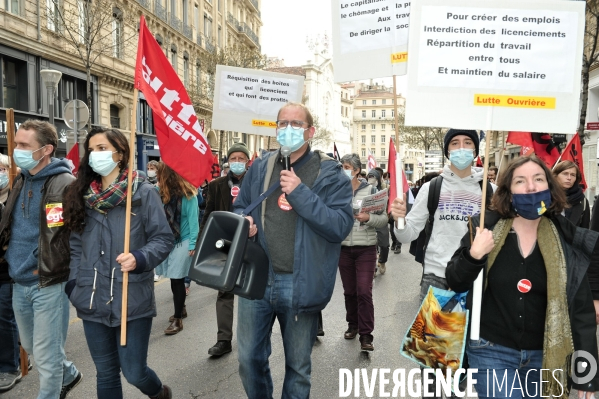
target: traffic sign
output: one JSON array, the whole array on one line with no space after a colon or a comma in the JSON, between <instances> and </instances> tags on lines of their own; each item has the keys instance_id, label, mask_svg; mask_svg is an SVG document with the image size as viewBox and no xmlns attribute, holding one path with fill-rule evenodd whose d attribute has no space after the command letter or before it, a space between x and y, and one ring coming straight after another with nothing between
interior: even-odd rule
<instances>
[{"instance_id":1,"label":"traffic sign","mask_svg":"<svg viewBox=\"0 0 599 399\"><path fill-rule=\"evenodd\" d=\"M64 112L64 119L67 126L77 131L83 128L87 124L89 117L89 109L83 101L79 100L71 100L65 105Z\"/></svg>"}]
</instances>

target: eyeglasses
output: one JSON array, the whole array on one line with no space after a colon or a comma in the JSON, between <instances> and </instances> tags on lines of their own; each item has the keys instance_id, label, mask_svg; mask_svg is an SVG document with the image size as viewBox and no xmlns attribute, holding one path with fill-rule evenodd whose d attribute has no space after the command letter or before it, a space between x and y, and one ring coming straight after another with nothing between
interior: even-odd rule
<instances>
[{"instance_id":1,"label":"eyeglasses","mask_svg":"<svg viewBox=\"0 0 599 399\"><path fill-rule=\"evenodd\" d=\"M288 125L291 125L292 128L298 130L302 128L304 124L308 124L306 122L297 120L288 121L284 120L277 120L276 123L278 129L283 129L287 128Z\"/></svg>"}]
</instances>

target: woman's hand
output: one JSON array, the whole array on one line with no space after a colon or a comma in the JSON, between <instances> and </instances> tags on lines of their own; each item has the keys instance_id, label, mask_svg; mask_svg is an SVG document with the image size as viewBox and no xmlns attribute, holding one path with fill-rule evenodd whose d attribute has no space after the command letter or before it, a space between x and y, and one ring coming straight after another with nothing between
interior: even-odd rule
<instances>
[{"instance_id":1,"label":"woman's hand","mask_svg":"<svg viewBox=\"0 0 599 399\"><path fill-rule=\"evenodd\" d=\"M192 250L188 251L190 257L191 257L195 254L195 250Z\"/></svg>"},{"instance_id":2,"label":"woman's hand","mask_svg":"<svg viewBox=\"0 0 599 399\"><path fill-rule=\"evenodd\" d=\"M360 221L362 223L368 222L370 219L370 215L367 213L359 213L359 214L354 216L356 220Z\"/></svg>"},{"instance_id":3,"label":"woman's hand","mask_svg":"<svg viewBox=\"0 0 599 399\"><path fill-rule=\"evenodd\" d=\"M491 252L494 247L494 243L493 236L491 231L487 229L481 229L481 227L476 227L476 236L474 240L470 249L470 255L475 259L480 260L486 255Z\"/></svg>"},{"instance_id":4,"label":"woman's hand","mask_svg":"<svg viewBox=\"0 0 599 399\"><path fill-rule=\"evenodd\" d=\"M251 237L255 236L257 232L257 226L254 224L253 217L249 216L244 217L250 222L249 233L249 235L247 236Z\"/></svg>"},{"instance_id":5,"label":"woman's hand","mask_svg":"<svg viewBox=\"0 0 599 399\"><path fill-rule=\"evenodd\" d=\"M130 253L126 254L122 253L116 258L116 262L120 264L122 273L123 272L129 272L135 270L136 266L136 261L134 256Z\"/></svg>"}]
</instances>

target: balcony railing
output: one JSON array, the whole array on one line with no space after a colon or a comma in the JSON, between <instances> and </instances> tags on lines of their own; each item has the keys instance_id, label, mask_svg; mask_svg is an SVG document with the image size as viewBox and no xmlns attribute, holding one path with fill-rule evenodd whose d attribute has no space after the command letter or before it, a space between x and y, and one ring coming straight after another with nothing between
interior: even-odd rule
<instances>
[{"instance_id":1,"label":"balcony railing","mask_svg":"<svg viewBox=\"0 0 599 399\"><path fill-rule=\"evenodd\" d=\"M171 14L169 24L175 29L179 31L183 30L182 29L182 21L175 16Z\"/></svg>"},{"instance_id":2,"label":"balcony railing","mask_svg":"<svg viewBox=\"0 0 599 399\"><path fill-rule=\"evenodd\" d=\"M165 22L167 22L167 15L166 8L162 5L160 0L154 0L154 12L157 17L161 19Z\"/></svg>"},{"instance_id":3,"label":"balcony railing","mask_svg":"<svg viewBox=\"0 0 599 399\"><path fill-rule=\"evenodd\" d=\"M227 22L230 23L236 30L240 26L238 20L229 12L227 16Z\"/></svg>"},{"instance_id":4,"label":"balcony railing","mask_svg":"<svg viewBox=\"0 0 599 399\"><path fill-rule=\"evenodd\" d=\"M187 25L188 24L183 24L183 33L188 39L193 40L193 31L192 27Z\"/></svg>"},{"instance_id":5,"label":"balcony railing","mask_svg":"<svg viewBox=\"0 0 599 399\"><path fill-rule=\"evenodd\" d=\"M151 6L149 0L137 0L142 6L143 7L149 10Z\"/></svg>"},{"instance_id":6,"label":"balcony railing","mask_svg":"<svg viewBox=\"0 0 599 399\"><path fill-rule=\"evenodd\" d=\"M216 49L214 45L212 44L210 40L205 40L206 50L210 52L210 53L214 53Z\"/></svg>"},{"instance_id":7,"label":"balcony railing","mask_svg":"<svg viewBox=\"0 0 599 399\"><path fill-rule=\"evenodd\" d=\"M197 43L200 47L202 43L202 36L199 32L197 35Z\"/></svg>"},{"instance_id":8,"label":"balcony railing","mask_svg":"<svg viewBox=\"0 0 599 399\"><path fill-rule=\"evenodd\" d=\"M258 46L260 46L259 43L259 39L258 37L248 25L245 22L241 25L243 25L243 32L248 36L249 36L252 41Z\"/></svg>"}]
</instances>

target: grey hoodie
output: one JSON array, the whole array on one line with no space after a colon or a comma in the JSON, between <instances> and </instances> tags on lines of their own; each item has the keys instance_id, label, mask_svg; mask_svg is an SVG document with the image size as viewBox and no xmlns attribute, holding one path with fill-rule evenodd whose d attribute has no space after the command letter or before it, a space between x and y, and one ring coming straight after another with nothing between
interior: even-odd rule
<instances>
[{"instance_id":1,"label":"grey hoodie","mask_svg":"<svg viewBox=\"0 0 599 399\"><path fill-rule=\"evenodd\" d=\"M433 229L425 254L424 263L424 274L433 274L444 279L447 264L459 246L462 238L468 230L468 217L479 214L481 205L482 191L479 183L483 177L483 168L472 168L472 174L464 178L460 178L452 172L450 166L446 165L442 171L443 180L438 207L435 213ZM401 230L393 229L398 240L403 243L409 243L418 238L420 232L424 229L429 216L428 207L429 182L424 184L421 188L411 210L405 218L405 228Z\"/></svg>"}]
</instances>

